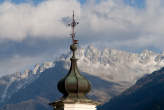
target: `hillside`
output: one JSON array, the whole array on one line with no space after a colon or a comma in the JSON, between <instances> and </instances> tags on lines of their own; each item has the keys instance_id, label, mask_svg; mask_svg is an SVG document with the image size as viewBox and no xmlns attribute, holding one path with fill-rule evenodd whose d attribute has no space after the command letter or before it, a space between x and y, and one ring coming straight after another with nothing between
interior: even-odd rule
<instances>
[{"instance_id":1,"label":"hillside","mask_svg":"<svg viewBox=\"0 0 164 110\"><path fill-rule=\"evenodd\" d=\"M164 110L164 68L161 69L161 70L153 72L153 73L144 77L137 81L137 83L133 86L124 92L119 96L112 99L112 100L101 107L102 110Z\"/></svg>"},{"instance_id":2,"label":"hillside","mask_svg":"<svg viewBox=\"0 0 164 110\"><path fill-rule=\"evenodd\" d=\"M9 104L0 109L3 110L10 110L11 107L12 109L13 110L23 110L28 108L28 109L32 110L40 106L44 107L45 109L46 110L50 110L50 108L48 105L49 102L60 98L61 94L58 92L57 87L57 82L68 72L65 68L64 70L63 63L65 62L56 62L56 64L55 68L52 68L48 69L41 74L39 78L32 82L31 84L24 88L18 91L10 97L10 99L5 102L5 103ZM112 97L119 94L118 90L116 89L115 88L115 87L119 88L120 87L121 89L121 85L117 83L109 82L103 80L97 77L89 75L85 73L81 73L85 76L91 81L92 87L93 88L91 93L88 95L93 99L100 99L104 97ZM32 106L30 106L26 107L27 103ZM109 94L109 95L107 94L108 92ZM34 102L36 103L31 103Z\"/></svg>"}]
</instances>

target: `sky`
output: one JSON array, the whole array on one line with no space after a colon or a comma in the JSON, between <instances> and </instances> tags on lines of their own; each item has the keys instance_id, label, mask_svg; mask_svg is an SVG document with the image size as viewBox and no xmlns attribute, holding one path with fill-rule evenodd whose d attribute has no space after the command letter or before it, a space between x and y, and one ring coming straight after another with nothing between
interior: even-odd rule
<instances>
[{"instance_id":1,"label":"sky","mask_svg":"<svg viewBox=\"0 0 164 110\"><path fill-rule=\"evenodd\" d=\"M88 45L93 45L99 48L114 48L132 52L140 52L145 49L149 49L155 52L160 52L164 51L164 30L164 1L162 0L0 0L0 76L24 70L25 68L29 68L37 63L41 63L47 61L52 61L59 55L64 52L68 52L69 47L71 40L69 35L72 30L65 24L69 23L72 15L72 11L74 10L76 15L76 19L80 22L76 29L76 35L81 47Z\"/></svg>"}]
</instances>

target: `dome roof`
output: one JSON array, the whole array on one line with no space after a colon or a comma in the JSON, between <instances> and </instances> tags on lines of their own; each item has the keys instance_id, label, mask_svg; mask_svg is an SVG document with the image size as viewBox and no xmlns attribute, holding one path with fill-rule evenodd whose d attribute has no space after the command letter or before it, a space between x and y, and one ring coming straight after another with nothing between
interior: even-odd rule
<instances>
[{"instance_id":1,"label":"dome roof","mask_svg":"<svg viewBox=\"0 0 164 110\"><path fill-rule=\"evenodd\" d=\"M91 86L89 82L85 77L81 75L78 69L77 64L77 59L75 57L75 51L77 50L77 46L76 44L72 44L70 47L70 48L73 52L73 55L71 59L71 65L70 69L68 73L64 78L59 81L58 86L59 91L63 94L63 98L70 98L81 99L85 99L87 98L86 95L90 90L91 88Z\"/></svg>"}]
</instances>

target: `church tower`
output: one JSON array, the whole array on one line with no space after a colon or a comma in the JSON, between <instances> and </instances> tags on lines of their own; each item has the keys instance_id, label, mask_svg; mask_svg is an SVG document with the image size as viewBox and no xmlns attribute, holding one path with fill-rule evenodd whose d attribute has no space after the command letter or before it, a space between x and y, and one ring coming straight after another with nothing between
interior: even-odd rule
<instances>
[{"instance_id":1,"label":"church tower","mask_svg":"<svg viewBox=\"0 0 164 110\"><path fill-rule=\"evenodd\" d=\"M71 36L72 38L72 43L70 46L70 48L73 54L71 58L70 57L71 62L71 66L69 71L67 75L62 79L58 82L58 89L63 95L60 100L50 103L51 106L53 106L54 110L96 110L96 106L100 104L99 103L90 99L86 96L90 91L91 90L91 86L89 82L85 77L81 75L78 69L77 62L78 59L76 58L75 53L77 49L78 41L79 40L75 40L75 34L74 27L79 23L75 21L74 17L74 13L73 11L73 16L72 23L68 25L72 27L72 32Z\"/></svg>"}]
</instances>

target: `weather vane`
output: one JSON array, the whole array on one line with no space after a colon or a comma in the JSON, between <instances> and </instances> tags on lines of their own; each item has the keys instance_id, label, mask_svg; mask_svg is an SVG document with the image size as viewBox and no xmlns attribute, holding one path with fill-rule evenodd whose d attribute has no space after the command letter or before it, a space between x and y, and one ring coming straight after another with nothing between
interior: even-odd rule
<instances>
[{"instance_id":1,"label":"weather vane","mask_svg":"<svg viewBox=\"0 0 164 110\"><path fill-rule=\"evenodd\" d=\"M72 22L69 24L67 25L72 27L72 33L70 34L72 38L72 43L74 44L78 44L78 40L75 40L75 28L77 24L78 26L79 22L76 22L75 19L74 11L73 10Z\"/></svg>"}]
</instances>

